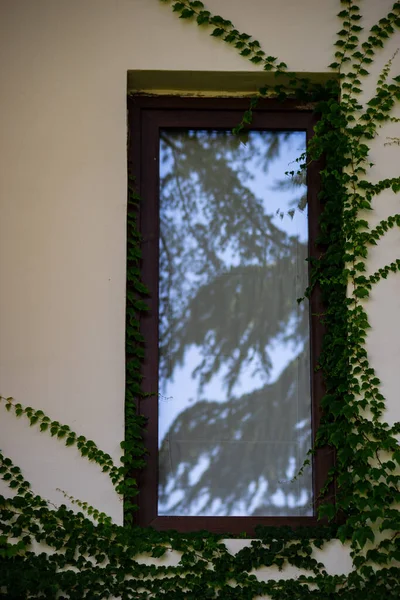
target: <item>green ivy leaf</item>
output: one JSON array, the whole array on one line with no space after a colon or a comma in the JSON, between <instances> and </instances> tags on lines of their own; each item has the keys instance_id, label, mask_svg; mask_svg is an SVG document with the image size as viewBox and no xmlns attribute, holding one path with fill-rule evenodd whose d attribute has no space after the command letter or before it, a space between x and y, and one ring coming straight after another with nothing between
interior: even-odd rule
<instances>
[{"instance_id":1,"label":"green ivy leaf","mask_svg":"<svg viewBox=\"0 0 400 600\"><path fill-rule=\"evenodd\" d=\"M182 11L179 18L184 19L189 19L193 17L195 13L194 12L193 10L186 8L182 10Z\"/></svg>"}]
</instances>

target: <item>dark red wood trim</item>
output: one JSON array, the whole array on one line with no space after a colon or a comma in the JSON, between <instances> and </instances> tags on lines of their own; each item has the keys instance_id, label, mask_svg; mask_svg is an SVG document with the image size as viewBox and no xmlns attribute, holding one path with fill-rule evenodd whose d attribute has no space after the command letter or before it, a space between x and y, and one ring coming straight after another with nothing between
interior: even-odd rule
<instances>
[{"instance_id":1,"label":"dark red wood trim","mask_svg":"<svg viewBox=\"0 0 400 600\"><path fill-rule=\"evenodd\" d=\"M188 532L204 530L216 533L238 535L245 534L250 537L255 537L255 530L257 526L271 526L275 527L284 526L295 528L307 526L314 527L322 523L315 517L223 517L215 516L193 517L189 516L185 517L173 516L156 516L154 520L146 524L160 531L171 530L175 530L183 532Z\"/></svg>"},{"instance_id":2,"label":"dark red wood trim","mask_svg":"<svg viewBox=\"0 0 400 600\"><path fill-rule=\"evenodd\" d=\"M147 350L143 368L143 391L153 394L140 403L140 413L149 419L143 439L148 450L146 467L137 476L140 492L137 501L139 508L133 519L139 526L151 526L159 530L174 529L185 532L203 529L221 533L254 535L255 525L312 526L322 522L315 517L178 517L157 516L158 472L158 333L159 195L159 128L224 129L234 128L240 121L244 110L248 109L249 100L244 98L193 98L136 96L128 98L128 167L136 179L137 188L142 200L139 217L142 237L142 280L150 290L149 313L142 319L141 328L146 341ZM316 118L311 108L302 106L296 101L288 101L282 104L272 100L263 100L255 110L250 129L306 130L308 139L312 136ZM318 315L324 311L319 290L315 289L310 300L311 354L312 376L312 426L314 437L321 418L320 401L324 393L324 384L321 372L315 370L322 346L323 326ZM317 256L321 250L314 245L318 232L318 222L321 209L318 197L321 164L311 163L307 173L309 216L309 256ZM318 495L326 480L328 472L334 464L334 451L330 448L318 450L313 458L314 515L317 515ZM329 492L334 500L333 488Z\"/></svg>"},{"instance_id":3,"label":"dark red wood trim","mask_svg":"<svg viewBox=\"0 0 400 600\"><path fill-rule=\"evenodd\" d=\"M322 371L318 369L318 360L322 350L325 327L321 319L325 310L322 300L320 287L316 285L313 290L310 300L310 336L312 376L311 381L312 405L312 430L314 439L321 420L322 414L321 400L326 391L325 384ZM309 216L308 222L309 232L309 257L319 258L325 250L316 244L319 232L319 222L323 208L318 198L318 193L321 187L320 171L324 168L324 160L320 160L311 162L307 170L307 181ZM335 451L331 446L317 449L312 461L313 465L314 504L314 514L317 514L320 503L328 501L335 502L335 493L334 482L329 486L323 498L320 497L320 491L326 482L328 474L335 464ZM307 142L314 133L313 128L318 120L314 114L312 128L308 129ZM309 270L311 271L311 264Z\"/></svg>"}]
</instances>

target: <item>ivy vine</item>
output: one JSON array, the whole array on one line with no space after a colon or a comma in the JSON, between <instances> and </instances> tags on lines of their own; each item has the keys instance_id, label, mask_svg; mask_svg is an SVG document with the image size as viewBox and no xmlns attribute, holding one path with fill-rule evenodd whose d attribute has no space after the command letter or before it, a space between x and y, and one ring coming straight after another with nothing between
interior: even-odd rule
<instances>
[{"instance_id":1,"label":"ivy vine","mask_svg":"<svg viewBox=\"0 0 400 600\"><path fill-rule=\"evenodd\" d=\"M367 32L363 32L361 8L352 0L341 0L338 18L341 24L335 44L332 78L322 86L296 74L275 56L267 55L258 41L236 29L230 21L208 11L200 0L165 1L181 19L193 21L265 71L274 73L274 83L263 86L251 101L236 132L249 125L259 97L296 98L311 103L320 117L306 155L299 158L299 168L305 168L306 162L324 157L320 200L323 206L318 243L324 250L319 258L312 259L312 274L307 296L318 285L327 311L321 316L327 330L318 366L323 372L327 390L322 402L324 413L316 439L316 447L330 446L336 453L336 465L330 472L326 488L334 479L337 487L336 504L322 503L319 515L327 517L333 525L314 528L257 528L258 537L233 557L220 536L206 532L184 534L133 527L131 521L137 487L132 474L144 465L145 451L142 438L144 419L137 413L136 402L142 397L140 367L144 354L144 342L139 329L140 314L146 310L146 290L140 279L140 239L134 210L128 210L127 295L126 436L120 447L124 453L118 466L97 444L34 408L0 397L5 409L28 420L30 425L70 446L76 446L83 458L95 462L110 478L118 494L125 496L125 527L114 524L108 516L82 501L63 494L81 510L75 513L63 505L57 508L36 494L12 460L0 453L0 475L13 492L10 497L0 496L0 599L43 598L201 599L205 598L250 599L265 595L278 600L319 599L396 598L400 597L400 493L400 447L397 440L400 424L389 426L384 420L385 403L379 379L369 361L365 345L369 324L365 305L375 284L400 270L398 258L369 275L367 268L368 251L392 229L400 226L400 214L391 215L371 229L367 217L377 196L384 191L400 192L400 177L372 182L369 141L377 137L383 124L400 121L391 114L400 96L400 76L391 77L392 58L381 71L373 96L361 104L363 82L378 53L400 27L400 2L394 2L392 9ZM350 575L331 576L314 557L314 550L337 538L350 545L354 568ZM295 579L259 581L256 576L257 569L274 565L280 569L292 564L304 573ZM137 208L140 201L129 179L129 209ZM174 550L180 556L177 566L163 560ZM151 564L140 559L144 554L159 560ZM342 517L338 526L334 521L338 513ZM397 137L386 143L398 145Z\"/></svg>"}]
</instances>

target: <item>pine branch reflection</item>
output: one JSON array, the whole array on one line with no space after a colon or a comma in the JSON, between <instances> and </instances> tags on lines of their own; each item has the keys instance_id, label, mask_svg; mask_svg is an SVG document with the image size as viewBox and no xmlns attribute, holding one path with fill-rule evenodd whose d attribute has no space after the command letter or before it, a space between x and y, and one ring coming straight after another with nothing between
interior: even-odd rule
<instances>
[{"instance_id":1,"label":"pine branch reflection","mask_svg":"<svg viewBox=\"0 0 400 600\"><path fill-rule=\"evenodd\" d=\"M163 131L160 146L160 408L159 514L170 515L271 516L312 515L312 487L310 470L298 480L292 481L310 446L311 418L309 340L308 306L296 302L307 286L307 221L304 180L299 176L290 181L284 176L289 164L305 149L305 132L249 132L244 141L225 131Z\"/></svg>"}]
</instances>

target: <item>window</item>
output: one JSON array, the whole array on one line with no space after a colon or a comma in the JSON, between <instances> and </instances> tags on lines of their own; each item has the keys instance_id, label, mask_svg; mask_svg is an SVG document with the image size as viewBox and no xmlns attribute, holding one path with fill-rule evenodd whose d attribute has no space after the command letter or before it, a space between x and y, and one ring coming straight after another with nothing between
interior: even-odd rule
<instances>
[{"instance_id":1,"label":"window","mask_svg":"<svg viewBox=\"0 0 400 600\"><path fill-rule=\"evenodd\" d=\"M139 411L147 417L146 444L148 449L147 466L139 476L140 493L137 523L161 529L202 530L252 534L256 525L315 525L318 494L330 466L330 452L319 451L301 478L293 479L305 459L319 420L319 402L324 385L314 367L321 348L322 328L315 314L321 311L317 290L309 305L296 303L308 284L308 256L316 252L315 243L318 226L318 165L309 166L306 177L289 178L284 172L297 170L296 158L304 151L316 119L312 112L291 102L279 104L267 100L256 109L251 127L238 137L231 133L248 106L248 100L145 97L129 98L130 141L129 159L142 201L139 216L142 239L142 270L144 282L150 290L149 315L143 318L142 327L146 342L146 357L143 369L145 391L154 395L143 402Z\"/></svg>"}]
</instances>

